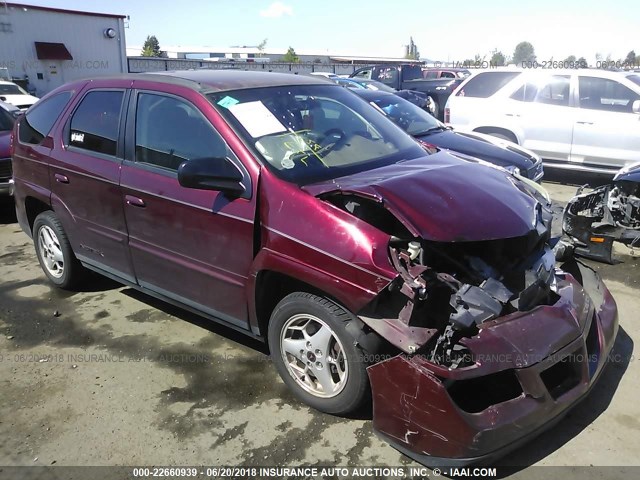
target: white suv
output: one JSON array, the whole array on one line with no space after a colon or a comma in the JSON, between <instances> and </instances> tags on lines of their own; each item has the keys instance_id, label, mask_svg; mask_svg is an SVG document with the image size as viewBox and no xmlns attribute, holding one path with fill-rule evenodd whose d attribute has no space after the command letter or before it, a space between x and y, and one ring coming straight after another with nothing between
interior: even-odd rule
<instances>
[{"instance_id":1,"label":"white suv","mask_svg":"<svg viewBox=\"0 0 640 480\"><path fill-rule=\"evenodd\" d=\"M626 165L640 161L640 74L585 69L577 70L506 70L483 71L470 77L460 84L449 98L445 108L445 122L459 129L486 133L513 141L541 156L546 166L606 173L613 172Z\"/></svg>"},{"instance_id":2,"label":"white suv","mask_svg":"<svg viewBox=\"0 0 640 480\"><path fill-rule=\"evenodd\" d=\"M38 101L37 97L31 95L18 85L12 82L0 80L0 100L10 104L14 105L23 111L27 110L33 104Z\"/></svg>"}]
</instances>

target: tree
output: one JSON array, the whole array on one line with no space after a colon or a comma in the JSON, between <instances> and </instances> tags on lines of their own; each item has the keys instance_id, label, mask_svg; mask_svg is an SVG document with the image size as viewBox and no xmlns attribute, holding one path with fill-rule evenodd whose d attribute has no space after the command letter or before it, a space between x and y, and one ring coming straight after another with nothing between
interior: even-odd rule
<instances>
[{"instance_id":1,"label":"tree","mask_svg":"<svg viewBox=\"0 0 640 480\"><path fill-rule=\"evenodd\" d=\"M589 65L587 61L584 57L581 57L577 59L577 63L580 69L581 68L587 68Z\"/></svg>"},{"instance_id":2,"label":"tree","mask_svg":"<svg viewBox=\"0 0 640 480\"><path fill-rule=\"evenodd\" d=\"M295 51L293 47L289 47L286 53L283 57L282 60L287 63L296 63L300 61L300 60Z\"/></svg>"},{"instance_id":3,"label":"tree","mask_svg":"<svg viewBox=\"0 0 640 480\"><path fill-rule=\"evenodd\" d=\"M490 62L491 66L504 66L506 63L506 58L504 54L496 49L494 49L492 53L491 59Z\"/></svg>"},{"instance_id":4,"label":"tree","mask_svg":"<svg viewBox=\"0 0 640 480\"><path fill-rule=\"evenodd\" d=\"M141 55L147 57L161 57L163 53L160 48L159 40L153 35L147 37L143 45L143 49L142 50Z\"/></svg>"},{"instance_id":5,"label":"tree","mask_svg":"<svg viewBox=\"0 0 640 480\"><path fill-rule=\"evenodd\" d=\"M631 50L627 55L625 61L625 63L629 66L633 66L635 65L638 58L636 55L634 50Z\"/></svg>"},{"instance_id":6,"label":"tree","mask_svg":"<svg viewBox=\"0 0 640 480\"><path fill-rule=\"evenodd\" d=\"M259 57L263 57L264 55L264 51L267 44L268 39L266 38L259 44L258 44L257 48L259 52Z\"/></svg>"},{"instance_id":7,"label":"tree","mask_svg":"<svg viewBox=\"0 0 640 480\"><path fill-rule=\"evenodd\" d=\"M577 63L576 62L576 58L575 55L570 55L562 62L568 65Z\"/></svg>"},{"instance_id":8,"label":"tree","mask_svg":"<svg viewBox=\"0 0 640 480\"><path fill-rule=\"evenodd\" d=\"M414 42L412 37L410 37L410 42L409 44L405 46L405 58L408 59L419 60L420 56L418 49L415 43Z\"/></svg>"},{"instance_id":9,"label":"tree","mask_svg":"<svg viewBox=\"0 0 640 480\"><path fill-rule=\"evenodd\" d=\"M524 62L532 62L536 60L535 51L533 45L529 42L524 41L519 43L516 47L514 51L513 57L513 61L516 65L521 64Z\"/></svg>"}]
</instances>

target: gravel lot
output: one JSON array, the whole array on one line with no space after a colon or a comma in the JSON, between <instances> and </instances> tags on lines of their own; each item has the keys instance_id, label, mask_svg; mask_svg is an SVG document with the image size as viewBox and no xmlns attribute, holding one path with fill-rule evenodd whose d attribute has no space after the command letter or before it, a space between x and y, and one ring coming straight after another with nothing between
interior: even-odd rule
<instances>
[{"instance_id":1,"label":"gravel lot","mask_svg":"<svg viewBox=\"0 0 640 480\"><path fill-rule=\"evenodd\" d=\"M294 400L281 382L261 345L238 334L105 279L96 277L80 292L63 292L50 287L39 267L30 239L18 229L12 203L0 198L0 439L0 465L304 465L415 465L373 434L369 413L363 411L359 418L339 418L319 413ZM634 338L640 338L638 260L620 250L621 264L610 266L594 264L602 274L618 303L621 327L614 350L620 360L610 363L592 394L555 428L509 456L504 463L516 465L637 465L640 458L640 362L634 358ZM559 206L573 194L575 188L547 182L546 186ZM514 475L528 477L526 467ZM601 472L586 477L606 476Z\"/></svg>"}]
</instances>

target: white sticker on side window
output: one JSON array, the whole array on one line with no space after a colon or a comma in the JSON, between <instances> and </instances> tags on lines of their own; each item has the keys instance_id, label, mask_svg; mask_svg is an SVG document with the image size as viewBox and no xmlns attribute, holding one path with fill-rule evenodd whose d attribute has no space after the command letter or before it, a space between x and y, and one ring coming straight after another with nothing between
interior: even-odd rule
<instances>
[{"instance_id":1,"label":"white sticker on side window","mask_svg":"<svg viewBox=\"0 0 640 480\"><path fill-rule=\"evenodd\" d=\"M233 114L252 137L257 138L271 134L285 132L286 128L267 108L261 101L252 101L254 102L240 103L228 107L229 111Z\"/></svg>"},{"instance_id":2,"label":"white sticker on side window","mask_svg":"<svg viewBox=\"0 0 640 480\"><path fill-rule=\"evenodd\" d=\"M84 133L76 132L71 132L71 140L72 142L83 143L84 139Z\"/></svg>"}]
</instances>

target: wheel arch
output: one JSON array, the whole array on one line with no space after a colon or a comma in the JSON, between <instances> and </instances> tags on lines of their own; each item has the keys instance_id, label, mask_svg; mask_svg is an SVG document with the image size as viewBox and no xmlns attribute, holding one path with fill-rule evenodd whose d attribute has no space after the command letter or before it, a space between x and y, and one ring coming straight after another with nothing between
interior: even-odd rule
<instances>
[{"instance_id":1,"label":"wheel arch","mask_svg":"<svg viewBox=\"0 0 640 480\"><path fill-rule=\"evenodd\" d=\"M260 334L269 348L267 335L269 323L272 313L279 302L289 294L297 292L309 293L330 300L342 309L352 314L354 321L349 323L346 329L356 343L369 352L373 352L378 349L380 337L367 326L347 307L337 298L324 290L284 273L274 270L265 269L258 272L256 276L255 287L255 315Z\"/></svg>"},{"instance_id":2,"label":"wheel arch","mask_svg":"<svg viewBox=\"0 0 640 480\"><path fill-rule=\"evenodd\" d=\"M36 217L40 214L44 212L49 210L53 210L51 206L42 200L37 198L33 196L27 196L24 201L24 205L29 228L29 230L33 235L33 227Z\"/></svg>"},{"instance_id":3,"label":"wheel arch","mask_svg":"<svg viewBox=\"0 0 640 480\"><path fill-rule=\"evenodd\" d=\"M474 132L490 135L493 134L500 134L506 136L511 141L519 145L521 144L520 138L518 136L513 130L506 128L502 127L490 126L481 126L473 129Z\"/></svg>"}]
</instances>

